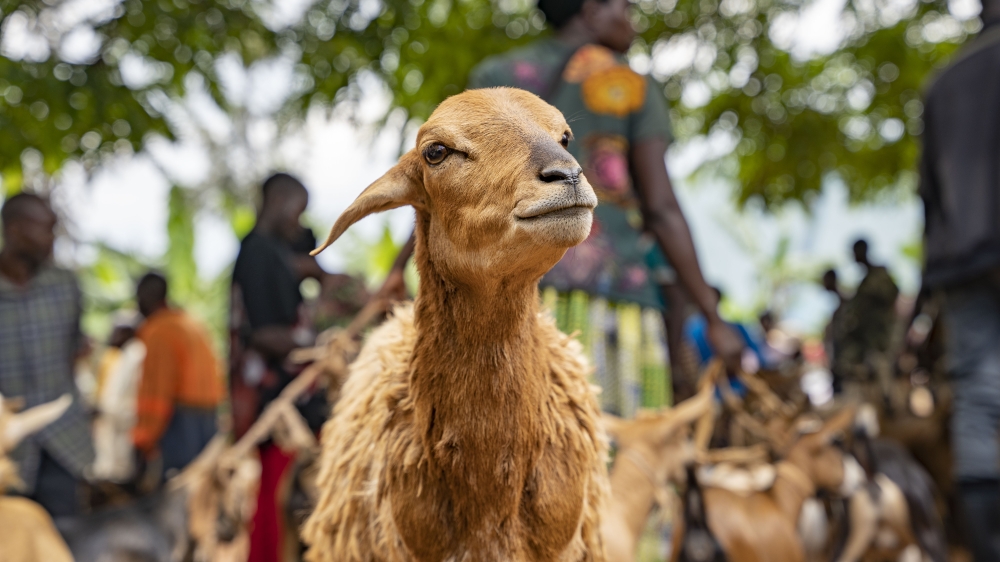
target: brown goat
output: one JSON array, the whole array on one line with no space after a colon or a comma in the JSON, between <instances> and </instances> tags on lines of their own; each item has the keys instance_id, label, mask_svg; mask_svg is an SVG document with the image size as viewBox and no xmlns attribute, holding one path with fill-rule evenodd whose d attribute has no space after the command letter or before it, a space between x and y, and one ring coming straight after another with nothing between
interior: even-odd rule
<instances>
[{"instance_id":1,"label":"brown goat","mask_svg":"<svg viewBox=\"0 0 1000 562\"><path fill-rule=\"evenodd\" d=\"M334 413L323 429L318 505L303 530L312 562L387 560L565 561L605 559L599 536L599 511L607 493L606 444L594 391L587 380L589 369L578 342L558 332L549 316L539 311L538 281L565 253L588 236L597 197L566 148L572 133L560 112L532 94L513 88L466 91L443 102L419 131L416 146L391 170L366 189L336 222L324 247L338 238L351 224L371 213L411 204L416 211L416 261L421 280L415 304L397 308L392 317L371 335L351 369Z\"/></svg>"},{"instance_id":2,"label":"brown goat","mask_svg":"<svg viewBox=\"0 0 1000 562\"><path fill-rule=\"evenodd\" d=\"M849 459L836 447L832 446L832 440L851 426L854 416L854 408L846 408L828 421L816 432L802 436L790 448L782 461L776 464L776 477L769 491L743 495L719 488L704 488L704 500L708 526L730 562L765 562L769 561L802 562L805 555L797 530L800 512L804 502L819 490L840 491L845 484L845 475L855 470L848 468ZM684 531L681 518L675 539L673 560L678 560Z\"/></svg>"},{"instance_id":3,"label":"brown goat","mask_svg":"<svg viewBox=\"0 0 1000 562\"><path fill-rule=\"evenodd\" d=\"M634 560L638 543L654 505L660 502L662 510L667 502L663 497L669 484L683 481L685 466L695 460L695 452L690 437L690 425L712 407L714 386L706 385L696 395L673 408L652 416L642 416L632 420L625 420L605 414L604 421L607 431L617 443L616 459L610 474L611 499L602 515L601 532L609 561L621 562Z\"/></svg>"},{"instance_id":4,"label":"brown goat","mask_svg":"<svg viewBox=\"0 0 1000 562\"><path fill-rule=\"evenodd\" d=\"M0 562L72 562L73 558L48 513L36 503L27 498L0 496ZM15 413L0 395L0 495L20 484L15 464L5 456L24 439L59 418L72 403L71 396L65 395L57 400L37 406L20 413Z\"/></svg>"}]
</instances>

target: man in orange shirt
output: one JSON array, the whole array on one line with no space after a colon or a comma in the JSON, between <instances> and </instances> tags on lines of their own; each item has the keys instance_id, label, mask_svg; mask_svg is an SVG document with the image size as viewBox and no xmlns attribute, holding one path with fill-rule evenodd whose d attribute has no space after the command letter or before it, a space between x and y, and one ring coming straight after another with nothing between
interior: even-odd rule
<instances>
[{"instance_id":1,"label":"man in orange shirt","mask_svg":"<svg viewBox=\"0 0 1000 562\"><path fill-rule=\"evenodd\" d=\"M147 348L137 400L137 419L133 434L134 447L148 459L162 455L164 477L182 469L196 457L215 434L217 429L217 408L224 395L219 364L206 329L188 314L167 304L167 283L164 277L156 273L148 273L139 282L137 288L137 305L145 320L138 330L137 336Z\"/></svg>"}]
</instances>

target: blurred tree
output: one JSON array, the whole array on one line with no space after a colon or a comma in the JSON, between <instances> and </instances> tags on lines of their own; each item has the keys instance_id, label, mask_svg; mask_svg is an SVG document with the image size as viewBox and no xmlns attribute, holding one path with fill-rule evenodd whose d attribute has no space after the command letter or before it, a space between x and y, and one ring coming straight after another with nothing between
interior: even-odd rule
<instances>
[{"instance_id":1,"label":"blurred tree","mask_svg":"<svg viewBox=\"0 0 1000 562\"><path fill-rule=\"evenodd\" d=\"M359 93L350 87L365 72L380 77L392 92L392 104L414 119L424 119L442 99L463 89L469 70L483 58L542 34L545 22L530 0L321 0L292 15L282 12L283 3L251 0L0 0L3 36L0 52L0 169L6 191L18 191L24 182L44 182L69 158L91 166L110 153L137 150L149 133L172 136L171 105L196 84L238 125L246 123L245 93L227 91L226 72L234 62L245 69L257 62L283 61L294 66L286 97L273 112L280 126L304 115L310 106L329 106ZM829 172L840 175L854 200L865 200L894 187L908 189L914 184L915 138L921 130L920 88L930 74L979 24L977 20L956 21L944 0L849 0L841 12L835 2L784 0L636 0L635 21L642 34L630 53L634 66L664 82L679 139L719 132L736 148L701 170L714 170L738 178L736 195L741 204L757 196L768 206L811 197ZM825 52L808 52L789 31L802 14L829 5L829 26L841 30L843 38ZM245 194L228 190L245 204ZM214 177L216 187L228 180Z\"/></svg>"}]
</instances>

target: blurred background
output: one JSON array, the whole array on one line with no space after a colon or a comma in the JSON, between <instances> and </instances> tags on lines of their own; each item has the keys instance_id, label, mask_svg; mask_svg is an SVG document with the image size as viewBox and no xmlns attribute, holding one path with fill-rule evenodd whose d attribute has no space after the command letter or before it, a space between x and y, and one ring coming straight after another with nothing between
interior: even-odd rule
<instances>
[{"instance_id":1,"label":"blurred background","mask_svg":"<svg viewBox=\"0 0 1000 562\"><path fill-rule=\"evenodd\" d=\"M152 266L167 272L172 298L211 324L221 349L226 321L229 277L240 239L253 227L256 189L273 169L300 176L311 194L307 220L321 233L350 201L412 144L415 130L442 99L465 88L468 71L483 58L549 33L532 0L230 0L219 2L200 0L2 0L0 12L0 196L27 190L50 193L63 227L55 249L58 263L79 270L87 302L84 329L102 342L111 328L110 314L132 298L134 277ZM627 55L633 70L659 80L670 105L676 139L667 157L709 281L723 290L726 316L747 321L768 306L791 331L818 337L837 301L816 282L826 268L837 268L844 286L855 286L864 272L851 260L850 243L867 237L874 260L886 264L905 295L919 290L922 214L915 192L922 86L960 44L980 29L977 0L638 0L631 13L640 36ZM375 288L408 235L413 213L399 210L367 220L350 234L356 239L321 256L326 269L359 275Z\"/></svg>"}]
</instances>

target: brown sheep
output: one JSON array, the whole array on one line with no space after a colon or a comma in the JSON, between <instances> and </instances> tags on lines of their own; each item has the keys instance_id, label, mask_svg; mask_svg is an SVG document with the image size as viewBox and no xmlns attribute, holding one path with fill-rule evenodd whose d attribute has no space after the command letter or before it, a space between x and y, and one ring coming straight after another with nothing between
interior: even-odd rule
<instances>
[{"instance_id":1,"label":"brown sheep","mask_svg":"<svg viewBox=\"0 0 1000 562\"><path fill-rule=\"evenodd\" d=\"M565 149L572 132L560 112L529 92L500 88L468 91L445 100L419 130L416 146L391 170L365 190L336 222L324 247L335 241L352 223L372 213L410 204L416 211L416 261L421 280L415 304L398 307L391 318L371 335L353 366L334 413L323 429L318 505L304 527L310 562L493 560L544 561L605 560L599 534L599 511L607 493L606 442L581 345L558 331L549 315L541 313L537 282L570 248L588 237L597 198L573 157Z\"/></svg>"}]
</instances>

